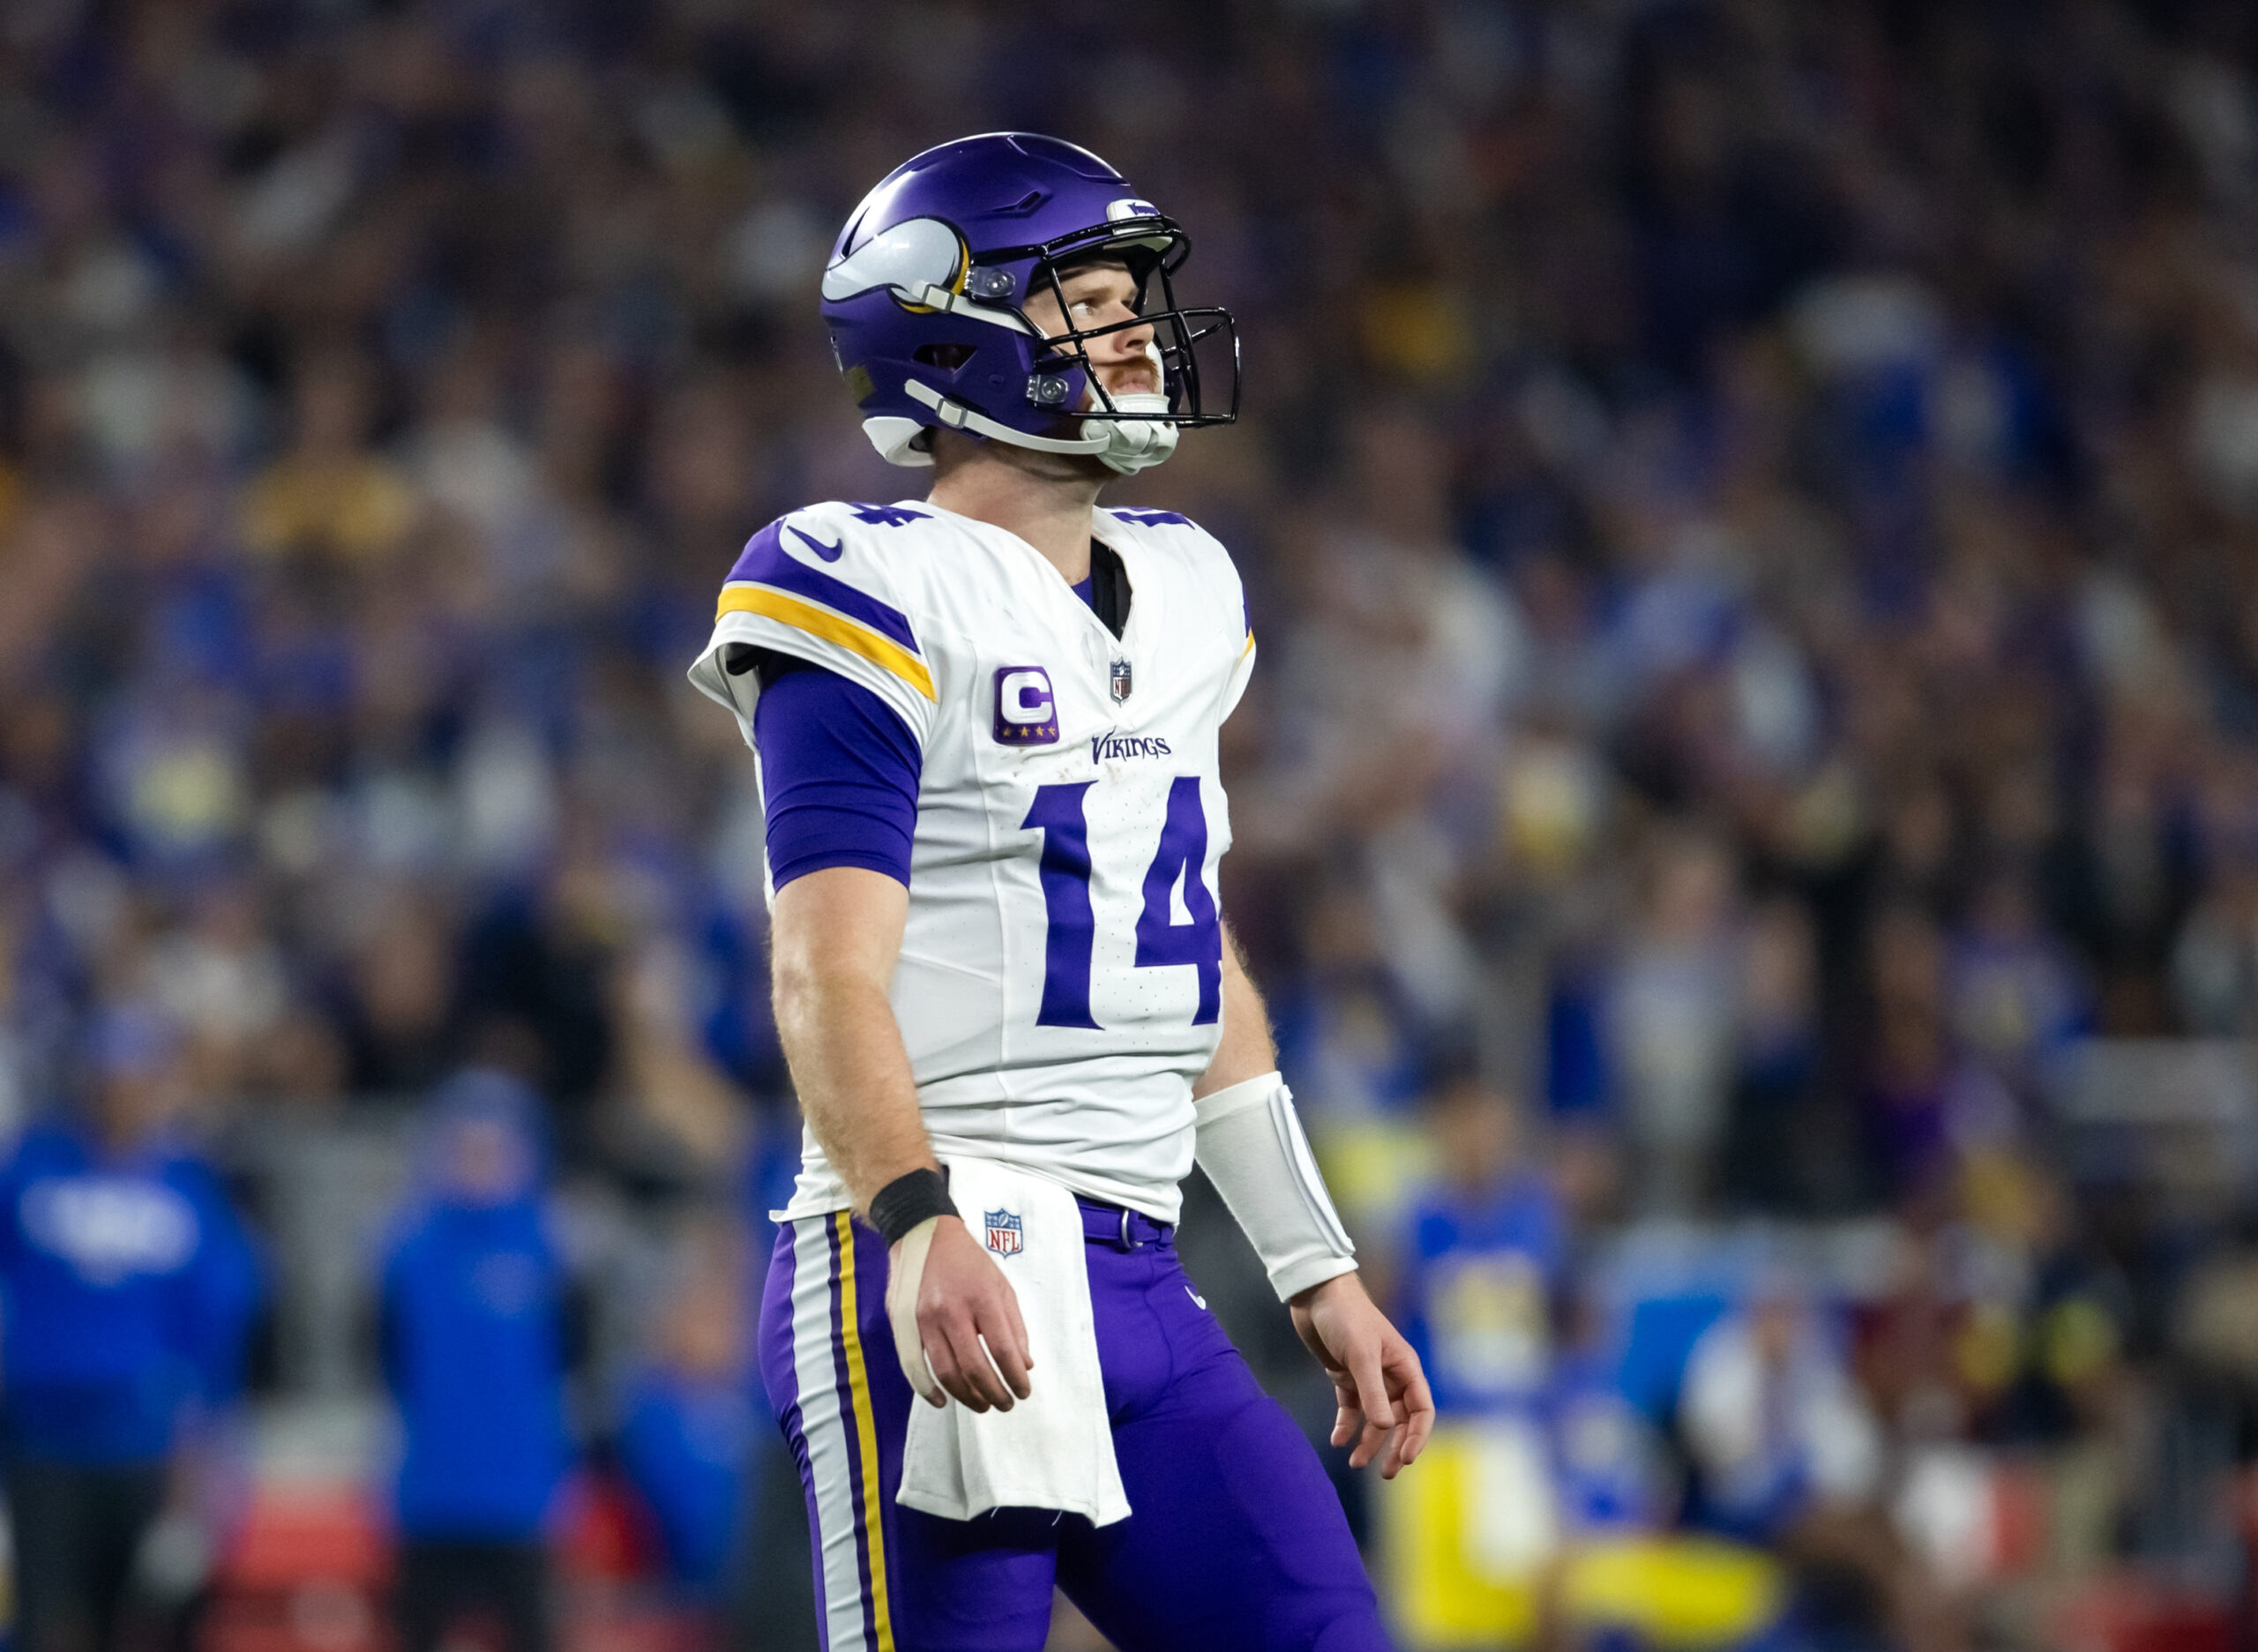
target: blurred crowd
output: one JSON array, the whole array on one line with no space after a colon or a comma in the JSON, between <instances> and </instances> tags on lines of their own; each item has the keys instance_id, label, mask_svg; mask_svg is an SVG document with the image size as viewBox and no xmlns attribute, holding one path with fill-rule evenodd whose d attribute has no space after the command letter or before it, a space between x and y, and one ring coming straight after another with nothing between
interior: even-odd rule
<instances>
[{"instance_id":1,"label":"blurred crowd","mask_svg":"<svg viewBox=\"0 0 2258 1652\"><path fill-rule=\"evenodd\" d=\"M0 14L0 1114L11 1129L85 1109L162 1048L173 1122L218 1155L279 1120L315 1132L393 1110L469 1067L500 1136L460 1150L482 1210L538 1172L695 1252L736 1211L744 1247L797 1129L765 999L759 802L736 731L683 681L736 548L766 520L810 500L915 495L863 439L813 312L828 243L865 188L916 149L983 128L1050 131L1097 149L1192 231L1187 301L1230 304L1245 334L1246 413L1120 495L1185 511L1230 544L1247 578L1262 664L1225 737L1236 835L1223 897L1278 1020L1285 1065L1378 1280L1417 1324L1464 1437L1479 1566L1406 1594L1415 1641L1566 1633L1558 1590L1506 1599L1566 1528L1705 1532L1786 1559L1787 1645L1944 1647L2052 1634L2037 1578L2138 1577L2092 1613L2249 1612L2243 1465L2258 1451L2258 1284L2244 1058L2208 1067L2215 1131L2150 1164L2140 1100L2185 1078L2082 1082L2100 1044L2249 1039L2258 1015L2258 16L2215 0L1798 6L1753 0L1274 0L1144 8L590 0L18 0ZM610 1433L683 1451L681 1412L753 1395L724 1264L691 1260L686 1309L599 1343ZM396 1314L388 1272L384 1370L411 1394L416 1312ZM1381 1500L1362 1514L1374 1541L1438 1517ZM550 1289L533 1222L520 1288ZM1497 1522L1549 1498L1543 1532Z\"/></svg>"}]
</instances>

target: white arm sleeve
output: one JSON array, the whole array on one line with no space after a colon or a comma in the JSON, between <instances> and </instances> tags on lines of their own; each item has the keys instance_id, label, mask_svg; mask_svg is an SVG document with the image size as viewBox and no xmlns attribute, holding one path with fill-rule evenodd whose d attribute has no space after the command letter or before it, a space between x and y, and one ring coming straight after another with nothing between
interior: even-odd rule
<instances>
[{"instance_id":1,"label":"white arm sleeve","mask_svg":"<svg viewBox=\"0 0 2258 1652\"><path fill-rule=\"evenodd\" d=\"M1354 1247L1335 1211L1282 1077L1275 1070L1196 1100L1196 1158L1262 1260L1281 1301L1355 1267Z\"/></svg>"}]
</instances>

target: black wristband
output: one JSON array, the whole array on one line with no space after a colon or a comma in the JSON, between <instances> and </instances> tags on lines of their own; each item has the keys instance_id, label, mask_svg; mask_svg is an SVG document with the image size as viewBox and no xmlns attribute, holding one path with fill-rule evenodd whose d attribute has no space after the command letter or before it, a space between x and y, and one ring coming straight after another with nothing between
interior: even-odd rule
<instances>
[{"instance_id":1,"label":"black wristband","mask_svg":"<svg viewBox=\"0 0 2258 1652\"><path fill-rule=\"evenodd\" d=\"M882 1188L872 1200L868 1222L893 1245L920 1223L934 1216L960 1215L948 1192L944 1173L930 1169L920 1169L904 1174Z\"/></svg>"}]
</instances>

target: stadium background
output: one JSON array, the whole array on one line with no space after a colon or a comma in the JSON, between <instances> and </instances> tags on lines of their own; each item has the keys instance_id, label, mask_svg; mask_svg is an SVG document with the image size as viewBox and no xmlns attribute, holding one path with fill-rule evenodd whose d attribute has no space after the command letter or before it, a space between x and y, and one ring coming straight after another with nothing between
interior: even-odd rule
<instances>
[{"instance_id":1,"label":"stadium background","mask_svg":"<svg viewBox=\"0 0 2258 1652\"><path fill-rule=\"evenodd\" d=\"M557 1515L568 1648L811 1645L799 1508L741 1346L762 1221L797 1128L764 1001L759 804L731 724L682 680L736 547L798 503L915 493L863 440L814 318L814 280L844 213L900 158L961 131L1029 127L1095 147L1193 231L1185 291L1233 308L1245 334L1246 414L1131 489L1215 530L1245 571L1263 668L1225 736L1237 838L1223 896L1277 1015L1289 1072L1379 1288L1450 1372L1447 1446L1393 1489L1341 1479L1411 1644L1499 1645L1538 1624L1620 1645L2236 1647L2252 1644L2258 1405L2258 15L2239 4L1368 3L1093 5L10 0L0 25L0 1093L10 1125L68 1103L105 1013L155 1013L182 1031L183 1122L230 1179L273 1269L243 1413L205 1449L199 1506L220 1560L198 1633L212 1648L349 1652L382 1641L386 1412L364 1332L371 1268L422 1095L464 1062L520 1072L546 1096L558 1225L594 1310L572 1409L587 1464ZM728 1588L670 1588L620 1442L637 1376L673 1361L738 1396L713 1458L744 1469ZM1196 1272L1276 1393L1320 1427L1327 1398L1211 1198L1186 1222ZM1566 1394L1611 1418L1581 1481L1556 1427ZM1559 1529L1527 1530L1525 1488L1559 1480Z\"/></svg>"}]
</instances>

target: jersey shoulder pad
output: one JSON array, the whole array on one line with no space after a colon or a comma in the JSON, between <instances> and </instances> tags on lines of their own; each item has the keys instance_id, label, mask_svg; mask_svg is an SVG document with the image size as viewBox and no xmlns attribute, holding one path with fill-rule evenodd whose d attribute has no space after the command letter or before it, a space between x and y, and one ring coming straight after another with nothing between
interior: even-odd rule
<instances>
[{"instance_id":1,"label":"jersey shoulder pad","mask_svg":"<svg viewBox=\"0 0 2258 1652\"><path fill-rule=\"evenodd\" d=\"M1186 515L1169 510L1120 507L1101 509L1099 513L1140 542L1183 544L1193 539L1215 546L1217 542Z\"/></svg>"},{"instance_id":2,"label":"jersey shoulder pad","mask_svg":"<svg viewBox=\"0 0 2258 1652\"><path fill-rule=\"evenodd\" d=\"M906 689L930 703L935 695L932 671L893 567L917 523L933 520L913 506L826 503L788 513L753 534L731 568L717 604L716 626L744 630L752 640L837 669L897 694Z\"/></svg>"},{"instance_id":3,"label":"jersey shoulder pad","mask_svg":"<svg viewBox=\"0 0 2258 1652\"><path fill-rule=\"evenodd\" d=\"M1236 575L1229 552L1215 537L1181 512L1155 509L1116 508L1099 512L1109 522L1112 534L1203 573Z\"/></svg>"},{"instance_id":4,"label":"jersey shoulder pad","mask_svg":"<svg viewBox=\"0 0 2258 1652\"><path fill-rule=\"evenodd\" d=\"M1185 579L1221 612L1236 615L1240 633L1247 634L1245 591L1238 572L1227 549L1217 539L1183 513L1166 510L1113 509L1102 512L1123 536L1148 551L1166 558L1179 572L1175 577Z\"/></svg>"}]
</instances>

